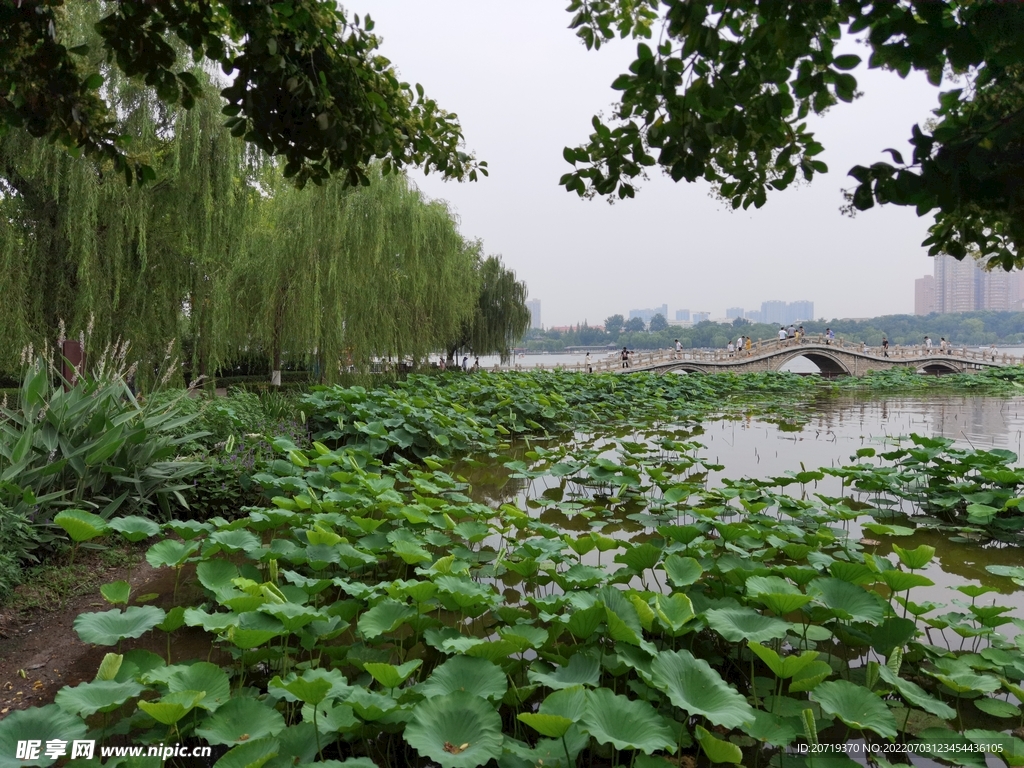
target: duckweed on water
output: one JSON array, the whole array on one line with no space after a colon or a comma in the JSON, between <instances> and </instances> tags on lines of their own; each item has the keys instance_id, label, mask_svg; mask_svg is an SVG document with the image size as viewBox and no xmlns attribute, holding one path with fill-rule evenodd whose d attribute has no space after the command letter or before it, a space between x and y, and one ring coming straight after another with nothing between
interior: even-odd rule
<instances>
[{"instance_id":1,"label":"duckweed on water","mask_svg":"<svg viewBox=\"0 0 1024 768\"><path fill-rule=\"evenodd\" d=\"M917 437L879 457L866 448L848 466L706 485L708 469L685 423L762 390L807 396L818 384L792 376L583 377L547 375L416 379L390 391L321 389L305 398L315 440L309 452L278 439L279 458L255 475L271 502L234 518L156 524L138 517L108 521L71 515L63 521L78 540L118 534L132 540L163 536L147 552L151 566L175 570L180 595L198 595L167 610L142 604L119 583L103 588L111 610L81 615L74 626L83 641L112 647L93 681L61 690L53 704L0 720L0 766L9 765L16 740L86 734L107 743L191 742L216 745L218 766L406 766L667 766L666 757L749 765L846 767L856 762L814 746L860 738L878 748L882 767L904 757L886 750L901 742L955 764L983 767L988 752L1010 765L1024 765L1024 742L1011 730L1024 725L1024 654L1013 636L1024 624L985 595L989 588L961 584L946 606L913 600L935 551L930 546L883 548L851 529L852 520L881 538L911 533L915 515L926 514L983 536L1014 537L1024 476L1006 451L956 451L948 441ZM545 481L547 492L494 507L473 501L457 467L466 460L500 462L522 483ZM210 638L209 660L175 658L173 636L188 627ZM841 477L844 492L836 498L812 493L825 472ZM167 635L166 653L126 647L128 639ZM507 454L513 434L529 442L519 459ZM1003 573L1024 583L1024 568Z\"/></svg>"}]
</instances>

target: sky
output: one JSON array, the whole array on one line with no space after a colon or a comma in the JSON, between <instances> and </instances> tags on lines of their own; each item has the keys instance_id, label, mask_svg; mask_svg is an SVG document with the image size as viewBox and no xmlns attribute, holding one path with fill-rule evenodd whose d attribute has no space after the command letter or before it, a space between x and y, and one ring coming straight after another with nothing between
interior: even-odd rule
<instances>
[{"instance_id":1,"label":"sky","mask_svg":"<svg viewBox=\"0 0 1024 768\"><path fill-rule=\"evenodd\" d=\"M723 318L727 307L758 309L765 300L813 300L817 318L865 317L913 312L914 279L932 272L932 261L921 245L931 221L909 208L877 207L851 218L841 215L841 190L855 185L847 170L890 158L881 151L892 146L907 155L911 125L926 121L937 104L938 91L916 72L903 81L894 73L868 70L863 64L853 71L865 96L811 121L830 171L808 185L771 193L763 209L736 212L710 195L707 183L677 183L655 171L631 201L583 200L557 184L570 167L562 157L563 148L586 142L594 113L608 113L617 96L609 85L635 58L635 41L623 41L589 52L568 27L570 17L558 2L539 0L498 3L469 0L354 0L347 9L372 16L385 54L405 81L421 84L440 106L459 115L467 148L489 164L490 176L473 183L448 182L413 170L409 175L426 195L448 200L465 236L479 239L527 284L530 299L541 299L543 325L599 324L611 314L668 304L670 319L681 307ZM867 58L866 49L851 40L844 48Z\"/></svg>"}]
</instances>

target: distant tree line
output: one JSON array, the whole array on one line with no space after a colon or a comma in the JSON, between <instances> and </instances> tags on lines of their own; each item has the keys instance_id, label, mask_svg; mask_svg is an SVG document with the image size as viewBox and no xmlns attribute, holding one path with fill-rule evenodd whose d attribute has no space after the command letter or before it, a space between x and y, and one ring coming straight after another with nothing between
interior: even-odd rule
<instances>
[{"instance_id":1,"label":"distant tree line","mask_svg":"<svg viewBox=\"0 0 1024 768\"><path fill-rule=\"evenodd\" d=\"M993 344L1024 344L1024 312L979 311L969 313L917 315L890 315L867 319L841 319L806 321L801 324L808 335L823 334L829 327L838 339L878 346L885 337L894 345L920 345L927 334L937 344L942 337L956 346L973 346ZM741 318L728 323L705 321L686 328L668 325L664 317L657 315L646 326L641 318L624 319L622 315L613 315L606 319L604 328L579 325L568 331L551 331L529 330L522 344L530 351L559 352L569 347L611 345L641 350L671 348L677 338L684 348L722 348L742 335L756 341L776 338L780 326L776 324L753 323Z\"/></svg>"}]
</instances>

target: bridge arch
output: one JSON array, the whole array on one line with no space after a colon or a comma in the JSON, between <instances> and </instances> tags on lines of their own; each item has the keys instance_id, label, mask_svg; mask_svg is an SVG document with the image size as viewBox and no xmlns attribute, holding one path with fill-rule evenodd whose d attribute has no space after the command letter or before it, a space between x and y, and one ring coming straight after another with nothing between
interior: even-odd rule
<instances>
[{"instance_id":1,"label":"bridge arch","mask_svg":"<svg viewBox=\"0 0 1024 768\"><path fill-rule=\"evenodd\" d=\"M678 373L682 374L699 373L708 373L708 368L691 363L681 362L665 368L660 372L665 373Z\"/></svg>"},{"instance_id":2,"label":"bridge arch","mask_svg":"<svg viewBox=\"0 0 1024 768\"><path fill-rule=\"evenodd\" d=\"M936 375L941 375L959 373L963 373L962 368L955 363L941 360L931 360L916 369L918 373Z\"/></svg>"},{"instance_id":3,"label":"bridge arch","mask_svg":"<svg viewBox=\"0 0 1024 768\"><path fill-rule=\"evenodd\" d=\"M847 365L838 355L820 350L802 350L798 348L788 355L780 355L771 361L772 369L777 371L782 369L785 365L794 360L802 357L816 365L823 376L850 376L852 372Z\"/></svg>"}]
</instances>

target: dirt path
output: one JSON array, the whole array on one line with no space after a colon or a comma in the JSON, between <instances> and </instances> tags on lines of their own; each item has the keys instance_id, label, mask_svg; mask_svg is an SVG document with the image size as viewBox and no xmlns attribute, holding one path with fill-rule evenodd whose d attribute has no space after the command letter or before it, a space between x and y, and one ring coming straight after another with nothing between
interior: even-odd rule
<instances>
[{"instance_id":1,"label":"dirt path","mask_svg":"<svg viewBox=\"0 0 1024 768\"><path fill-rule=\"evenodd\" d=\"M110 609L99 594L98 585L122 579L131 582L133 595L157 592L163 597L162 582L166 576L142 562L132 567L106 568L97 560L90 563L90 580L95 579L97 587L58 608L39 608L26 615L0 609L0 719L13 711L51 702L56 692L65 685L92 679L102 658L111 648L88 645L80 641L72 625L80 613Z\"/></svg>"}]
</instances>

